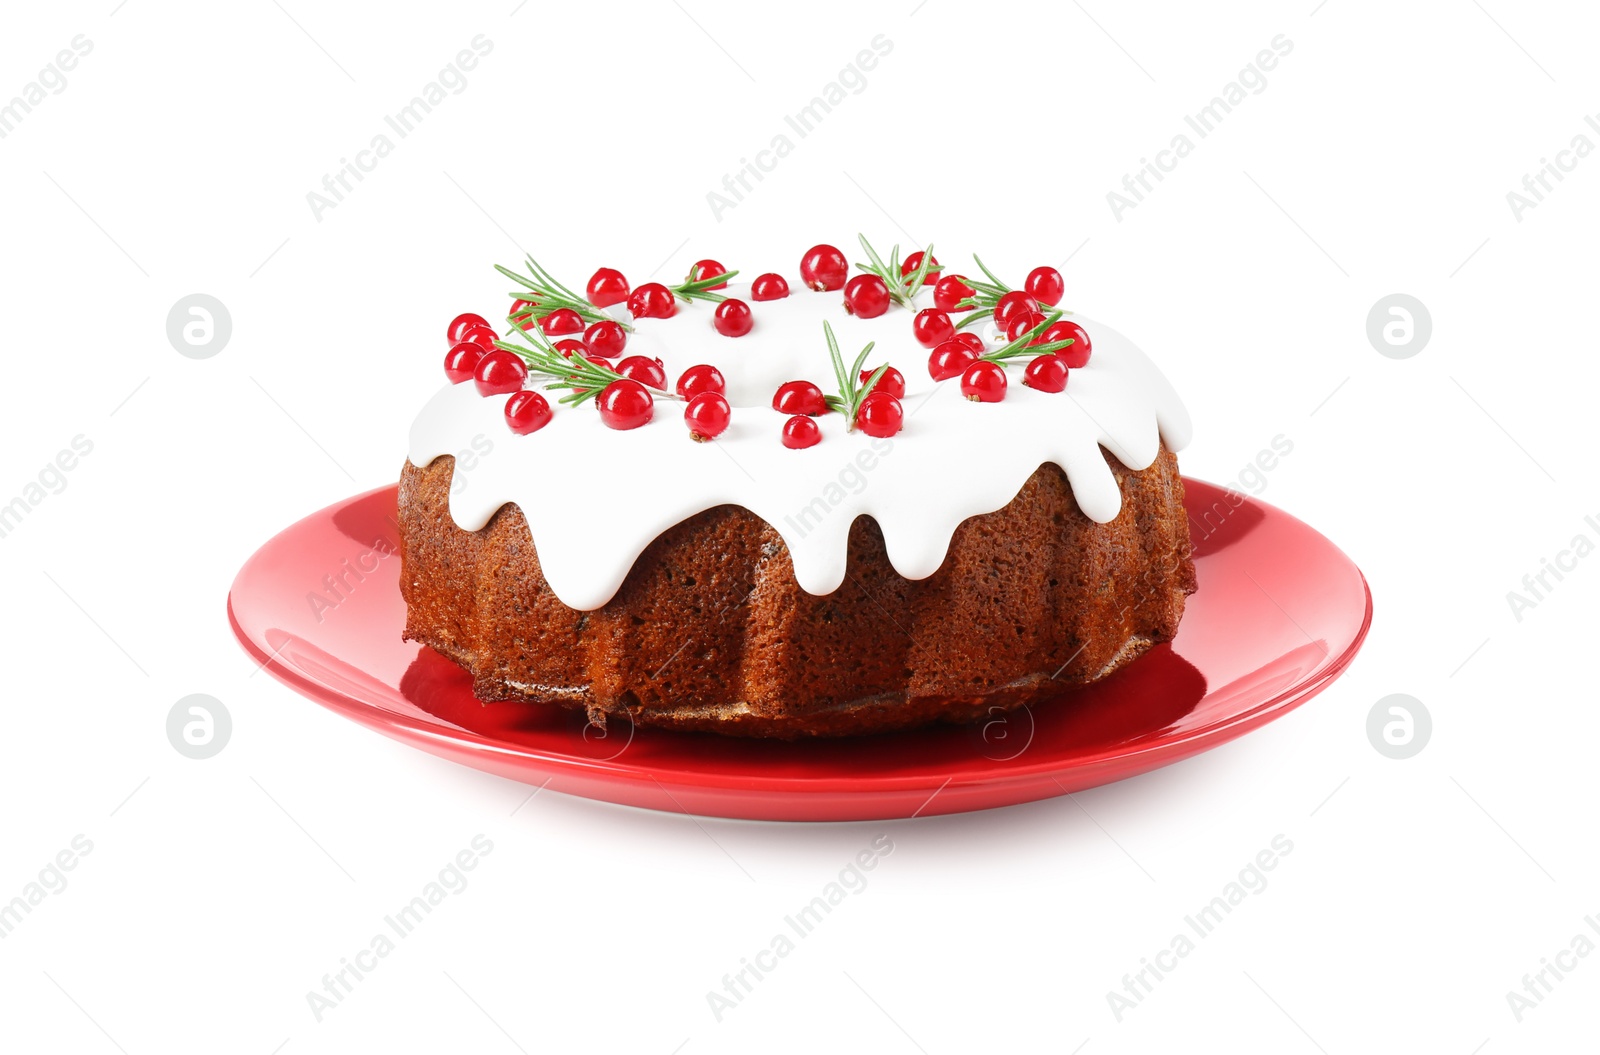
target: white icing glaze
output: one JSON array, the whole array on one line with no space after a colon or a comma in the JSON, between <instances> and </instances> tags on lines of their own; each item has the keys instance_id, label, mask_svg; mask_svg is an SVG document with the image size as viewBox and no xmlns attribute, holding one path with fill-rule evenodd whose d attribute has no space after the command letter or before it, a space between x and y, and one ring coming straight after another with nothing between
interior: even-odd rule
<instances>
[{"instance_id":1,"label":"white icing glaze","mask_svg":"<svg viewBox=\"0 0 1600 1055\"><path fill-rule=\"evenodd\" d=\"M1148 358L1120 333L1080 316L1072 316L1091 335L1092 359L1071 373L1065 393L1040 393L1021 384L1024 360L1013 360L1006 399L985 405L962 399L958 377L935 384L927 373L928 351L912 338L912 313L896 306L877 319L863 320L844 312L840 292L814 293L790 276L792 294L783 300L751 303L756 327L742 338L725 338L712 329L712 304L681 305L673 319L640 319L624 353L660 357L671 383L687 366L711 362L724 373L734 411L729 429L713 442L694 443L681 419L683 403L658 399L653 422L630 432L606 428L591 405L557 406L558 392L548 393L555 417L528 437L511 434L503 420L504 397L481 398L471 382L444 387L423 409L411 429L409 460L419 468L446 454L458 456L449 509L457 526L475 532L505 503L517 503L527 519L547 581L562 603L582 611L601 607L614 595L641 552L664 530L705 509L728 503L751 510L776 528L789 548L799 586L813 594L829 594L844 582L848 528L862 514L877 519L895 570L913 580L938 570L960 522L1007 505L1039 465L1053 461L1065 471L1082 511L1097 522L1110 522L1120 511L1121 493L1099 450L1103 446L1132 470L1148 468L1163 442L1176 452L1190 440L1190 418L1174 390ZM806 450L787 450L778 439L785 417L769 407L773 391L786 380L806 379L831 392L835 384L822 328L824 318L833 326L848 365L868 340L877 343L868 365L889 362L906 377L905 428L889 441L847 431L839 413L819 417L823 441ZM737 284L724 292L748 301L747 290ZM991 348L1002 342L990 327L983 335Z\"/></svg>"}]
</instances>

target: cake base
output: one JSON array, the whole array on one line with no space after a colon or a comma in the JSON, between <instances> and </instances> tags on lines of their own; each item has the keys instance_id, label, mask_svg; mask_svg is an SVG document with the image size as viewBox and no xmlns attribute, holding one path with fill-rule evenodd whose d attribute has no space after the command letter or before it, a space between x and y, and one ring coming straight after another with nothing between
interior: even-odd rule
<instances>
[{"instance_id":1,"label":"cake base","mask_svg":"<svg viewBox=\"0 0 1600 1055\"><path fill-rule=\"evenodd\" d=\"M639 725L757 737L841 736L989 718L1105 676L1176 632L1186 598L1196 587L1177 459L1164 448L1152 466L1136 473L1106 454L1124 497L1120 515L1099 525L1079 511L1064 473L1054 463L1040 466L1009 505L960 524L941 569L924 580L907 580L892 569L876 522L862 517L851 526L845 583L831 595L814 596L799 589L780 533L747 509L724 505L702 512L663 533L645 550L612 600L592 612L561 604L546 582L523 513L507 504L478 532L463 531L450 518L448 499L454 464L447 455L422 468L407 463L399 485L403 592L408 609L405 637L436 649L470 672L480 701L523 700L585 710L593 723L615 718Z\"/></svg>"}]
</instances>

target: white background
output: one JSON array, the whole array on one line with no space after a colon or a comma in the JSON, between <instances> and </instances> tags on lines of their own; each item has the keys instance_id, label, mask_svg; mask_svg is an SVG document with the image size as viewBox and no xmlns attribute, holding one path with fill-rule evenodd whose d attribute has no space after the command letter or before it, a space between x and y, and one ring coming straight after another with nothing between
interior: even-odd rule
<instances>
[{"instance_id":1,"label":"white background","mask_svg":"<svg viewBox=\"0 0 1600 1055\"><path fill-rule=\"evenodd\" d=\"M1588 435L1599 375L1593 313L1599 160L1587 159L1520 221L1505 198L1600 112L1593 12L1580 5L1461 0L1041 5L757 3L344 5L107 1L9 9L0 38L0 100L22 87L79 33L94 49L1 143L1 501L10 501L80 433L95 449L0 547L7 669L0 771L0 901L14 896L79 833L95 848L0 945L0 1048L35 1051L819 1051L1568 1051L1593 1048L1600 956L1587 958L1518 1023L1505 998L1598 914L1594 692L1587 679L1600 559L1583 563L1518 622L1505 597L1600 514ZM1264 497L1322 529L1365 569L1377 602L1372 636L1349 674L1309 705L1234 744L1150 775L1076 796L988 813L882 824L778 826L654 815L527 789L434 759L367 732L256 673L227 630L223 598L236 568L264 539L305 513L397 477L410 416L437 384L444 321L497 303L505 283L488 269L530 248L572 282L609 263L635 279L676 276L701 255L765 271L821 240L847 247L860 230L881 244L935 240L947 261L974 250L1008 274L1067 259L1068 304L1136 338L1171 375L1198 422L1184 471L1226 484L1280 433L1295 449L1268 477ZM462 890L319 1024L305 999L479 832L495 845ZM705 998L880 833L895 843L869 882L719 1024ZM1295 845L1269 881L1119 1023L1105 999L1280 832ZM1280 33L1294 51L1144 202L1116 219L1105 198ZM305 198L480 33L494 50L344 201L316 220ZM881 33L893 51L749 196L716 219L706 198ZM166 713L190 692L218 696L234 716L232 742L213 760L190 761L167 743ZM168 309L195 291L227 304L234 336L215 359L181 358L165 337ZM1434 335L1414 359L1382 358L1365 336L1368 309L1395 291L1427 304ZM1374 701L1403 691L1426 703L1435 732L1412 760L1383 758L1364 731Z\"/></svg>"}]
</instances>

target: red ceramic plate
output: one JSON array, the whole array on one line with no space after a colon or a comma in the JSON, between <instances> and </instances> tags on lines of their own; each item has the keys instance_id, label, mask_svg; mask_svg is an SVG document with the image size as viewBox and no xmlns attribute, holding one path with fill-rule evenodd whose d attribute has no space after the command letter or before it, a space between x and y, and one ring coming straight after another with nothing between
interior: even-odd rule
<instances>
[{"instance_id":1,"label":"red ceramic plate","mask_svg":"<svg viewBox=\"0 0 1600 1055\"><path fill-rule=\"evenodd\" d=\"M465 765L569 794L668 811L767 820L857 820L954 813L1032 801L1111 782L1173 762L1233 739L1297 706L1330 684L1350 664L1370 625L1371 597L1359 569L1322 534L1270 506L1192 479L1185 482L1199 581L1177 637L1100 683L983 724L794 744L611 726L605 735L564 710L520 703L479 704L463 671L430 649L401 640L405 611L398 587L394 486L355 497L302 520L268 542L240 570L229 597L230 621L243 647L272 674L310 699L396 739Z\"/></svg>"}]
</instances>

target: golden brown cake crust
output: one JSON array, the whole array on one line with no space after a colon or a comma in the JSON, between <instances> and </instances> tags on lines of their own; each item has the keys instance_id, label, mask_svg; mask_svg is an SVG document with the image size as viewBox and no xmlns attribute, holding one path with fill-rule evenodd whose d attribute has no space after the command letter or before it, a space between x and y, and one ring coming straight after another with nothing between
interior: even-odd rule
<instances>
[{"instance_id":1,"label":"golden brown cake crust","mask_svg":"<svg viewBox=\"0 0 1600 1055\"><path fill-rule=\"evenodd\" d=\"M1135 473L1107 454L1124 498L1119 517L1098 525L1080 512L1064 473L1054 463L1040 466L1009 505L959 525L942 568L926 580L906 580L892 569L877 523L863 516L851 526L845 583L832 595L814 596L799 589L782 536L758 516L735 505L709 509L666 531L645 550L610 603L590 613L567 608L550 591L521 509L508 503L477 533L457 528L447 507L454 462L447 455L422 468L407 464L401 479L402 590L409 609L405 637L431 646L468 670L481 701L526 700L586 709L593 721L621 715L640 725L786 738L878 732L944 721L968 721L1045 699L1067 686L1093 681L1176 632L1187 595L1197 587L1176 457L1163 448L1154 465Z\"/></svg>"}]
</instances>

